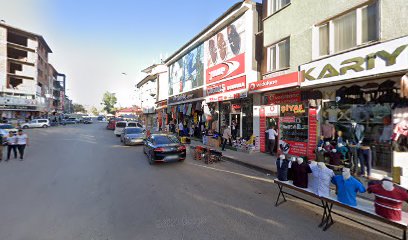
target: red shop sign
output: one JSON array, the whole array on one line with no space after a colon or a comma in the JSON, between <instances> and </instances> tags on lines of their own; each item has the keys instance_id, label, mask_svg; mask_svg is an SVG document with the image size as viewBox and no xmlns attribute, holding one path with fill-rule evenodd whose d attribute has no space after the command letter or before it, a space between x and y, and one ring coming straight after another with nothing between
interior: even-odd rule
<instances>
[{"instance_id":1,"label":"red shop sign","mask_svg":"<svg viewBox=\"0 0 408 240\"><path fill-rule=\"evenodd\" d=\"M287 103L294 103L301 102L301 96L300 91L295 91L293 92L289 92L281 93L265 96L266 103L264 104L275 104L277 105Z\"/></svg>"},{"instance_id":2,"label":"red shop sign","mask_svg":"<svg viewBox=\"0 0 408 240\"><path fill-rule=\"evenodd\" d=\"M291 73L275 77L262 80L249 84L249 89L250 93L267 91L291 87L299 86L299 72L293 72L295 73Z\"/></svg>"},{"instance_id":3,"label":"red shop sign","mask_svg":"<svg viewBox=\"0 0 408 240\"><path fill-rule=\"evenodd\" d=\"M222 80L236 76L245 72L245 53L241 53L243 54L238 55L231 59L222 63L216 65L206 70L206 83L209 84L217 82L221 80Z\"/></svg>"},{"instance_id":4,"label":"red shop sign","mask_svg":"<svg viewBox=\"0 0 408 240\"><path fill-rule=\"evenodd\" d=\"M247 77L243 76L235 79L226 81L221 83L215 84L207 87L207 96L223 93L228 92L239 90L246 89L246 78Z\"/></svg>"}]
</instances>

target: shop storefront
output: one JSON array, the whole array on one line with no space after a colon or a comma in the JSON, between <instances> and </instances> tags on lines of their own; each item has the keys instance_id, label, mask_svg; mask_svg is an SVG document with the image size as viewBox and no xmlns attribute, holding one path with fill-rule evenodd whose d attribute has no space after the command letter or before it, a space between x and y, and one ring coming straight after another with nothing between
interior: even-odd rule
<instances>
[{"instance_id":1,"label":"shop storefront","mask_svg":"<svg viewBox=\"0 0 408 240\"><path fill-rule=\"evenodd\" d=\"M157 124L159 131L163 131L165 130L167 131L166 127L169 123L169 118L167 112L167 100L162 100L164 101L157 102L156 105L157 123Z\"/></svg>"},{"instance_id":2,"label":"shop storefront","mask_svg":"<svg viewBox=\"0 0 408 240\"><path fill-rule=\"evenodd\" d=\"M184 135L199 136L201 131L201 127L204 123L202 120L203 111L202 109L203 93L203 89L199 88L189 92L170 97L169 96L168 102L168 106L167 110L169 113L168 120L175 124L178 127L181 122L183 125Z\"/></svg>"},{"instance_id":3,"label":"shop storefront","mask_svg":"<svg viewBox=\"0 0 408 240\"><path fill-rule=\"evenodd\" d=\"M381 179L383 175L390 175L397 170L397 165L393 156L392 137L396 124L402 120L395 117L406 101L401 96L401 78L408 70L408 36L390 41L373 45L349 52L299 66L304 78L301 84L302 88L311 89L322 97L313 103L317 108L317 120L318 144L315 150L315 158L326 162L331 165L339 165L350 167L354 174L372 177ZM399 178L394 180L399 182Z\"/></svg>"}]
</instances>

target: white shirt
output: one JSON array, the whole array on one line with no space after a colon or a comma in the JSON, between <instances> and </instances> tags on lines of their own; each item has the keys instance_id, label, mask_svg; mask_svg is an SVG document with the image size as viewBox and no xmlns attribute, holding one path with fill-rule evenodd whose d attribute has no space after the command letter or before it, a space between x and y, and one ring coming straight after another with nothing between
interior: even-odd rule
<instances>
[{"instance_id":1,"label":"white shirt","mask_svg":"<svg viewBox=\"0 0 408 240\"><path fill-rule=\"evenodd\" d=\"M16 136L17 140L17 144L20 145L25 145L27 142L27 135L25 134L21 134L23 135L18 135Z\"/></svg>"},{"instance_id":2,"label":"white shirt","mask_svg":"<svg viewBox=\"0 0 408 240\"><path fill-rule=\"evenodd\" d=\"M179 130L182 131L184 130L183 124L180 122L179 125Z\"/></svg>"},{"instance_id":3,"label":"white shirt","mask_svg":"<svg viewBox=\"0 0 408 240\"><path fill-rule=\"evenodd\" d=\"M13 137L7 136L6 139L8 145L15 145L16 143L16 136L11 136Z\"/></svg>"},{"instance_id":4,"label":"white shirt","mask_svg":"<svg viewBox=\"0 0 408 240\"><path fill-rule=\"evenodd\" d=\"M275 130L271 128L271 129L266 130L268 131L264 131L268 133L268 136L269 140L275 140L275 136L276 136L278 135L276 131Z\"/></svg>"},{"instance_id":5,"label":"white shirt","mask_svg":"<svg viewBox=\"0 0 408 240\"><path fill-rule=\"evenodd\" d=\"M330 195L330 184L333 176L334 177L335 176L334 172L330 169L326 167L321 168L317 165L313 166L311 166L312 173L315 179L316 180L312 190L315 193L319 196L329 197Z\"/></svg>"}]
</instances>

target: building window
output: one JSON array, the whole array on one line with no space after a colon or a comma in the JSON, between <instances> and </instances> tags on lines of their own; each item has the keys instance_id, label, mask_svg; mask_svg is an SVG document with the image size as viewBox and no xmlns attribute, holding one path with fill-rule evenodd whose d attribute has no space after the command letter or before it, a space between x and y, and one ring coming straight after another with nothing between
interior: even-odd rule
<instances>
[{"instance_id":1,"label":"building window","mask_svg":"<svg viewBox=\"0 0 408 240\"><path fill-rule=\"evenodd\" d=\"M268 16L273 14L274 13L278 11L287 5L292 1L290 0L268 0L268 5L267 3L268 9Z\"/></svg>"},{"instance_id":2,"label":"building window","mask_svg":"<svg viewBox=\"0 0 408 240\"><path fill-rule=\"evenodd\" d=\"M315 27L316 35L316 40L318 43L316 47L316 52L318 56L323 56L332 54L346 50L371 41L375 41L379 39L379 25L378 2L373 3L350 11L343 15L319 25Z\"/></svg>"},{"instance_id":3,"label":"building window","mask_svg":"<svg viewBox=\"0 0 408 240\"><path fill-rule=\"evenodd\" d=\"M286 39L273 45L269 47L268 47L267 51L268 67L268 71L275 71L283 69L289 67L290 53L290 39Z\"/></svg>"}]
</instances>

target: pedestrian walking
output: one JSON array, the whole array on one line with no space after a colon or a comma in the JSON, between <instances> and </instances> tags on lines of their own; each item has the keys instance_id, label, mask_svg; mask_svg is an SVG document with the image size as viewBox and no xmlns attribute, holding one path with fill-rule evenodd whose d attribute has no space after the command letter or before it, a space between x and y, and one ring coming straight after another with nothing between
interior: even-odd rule
<instances>
[{"instance_id":1,"label":"pedestrian walking","mask_svg":"<svg viewBox=\"0 0 408 240\"><path fill-rule=\"evenodd\" d=\"M28 137L26 133L24 133L22 129L19 129L16 137L17 141L17 148L20 156L20 160L23 160L24 156L25 147L28 146Z\"/></svg>"},{"instance_id":2,"label":"pedestrian walking","mask_svg":"<svg viewBox=\"0 0 408 240\"><path fill-rule=\"evenodd\" d=\"M7 136L5 136L2 134L0 134L0 142L1 140L0 145L0 161L4 160L3 159L3 145L5 142Z\"/></svg>"},{"instance_id":3,"label":"pedestrian walking","mask_svg":"<svg viewBox=\"0 0 408 240\"><path fill-rule=\"evenodd\" d=\"M273 156L275 144L275 139L278 134L277 133L274 126L271 126L268 130L264 131L268 133L268 139L271 156L272 154Z\"/></svg>"},{"instance_id":4,"label":"pedestrian walking","mask_svg":"<svg viewBox=\"0 0 408 240\"><path fill-rule=\"evenodd\" d=\"M224 126L225 128L223 132L223 136L222 136L223 138L222 151L225 151L225 146L227 142L228 141L232 141L230 140L232 136L231 134L231 130L230 126L226 127L228 126Z\"/></svg>"},{"instance_id":5,"label":"pedestrian walking","mask_svg":"<svg viewBox=\"0 0 408 240\"><path fill-rule=\"evenodd\" d=\"M7 151L7 157L6 161L8 161L10 158L11 152L12 150L14 154L14 158L17 158L17 152L16 147L17 139L14 133L10 131L8 136L6 137Z\"/></svg>"},{"instance_id":6,"label":"pedestrian walking","mask_svg":"<svg viewBox=\"0 0 408 240\"><path fill-rule=\"evenodd\" d=\"M178 127L179 131L179 135L180 137L184 136L184 126L182 121L180 120Z\"/></svg>"}]
</instances>

